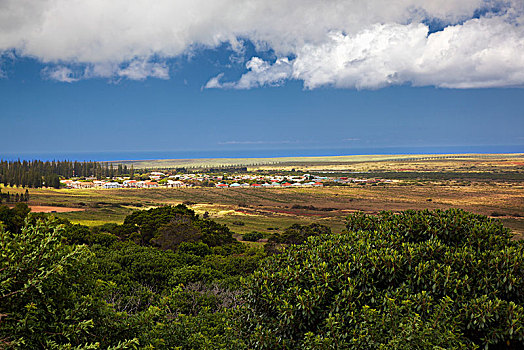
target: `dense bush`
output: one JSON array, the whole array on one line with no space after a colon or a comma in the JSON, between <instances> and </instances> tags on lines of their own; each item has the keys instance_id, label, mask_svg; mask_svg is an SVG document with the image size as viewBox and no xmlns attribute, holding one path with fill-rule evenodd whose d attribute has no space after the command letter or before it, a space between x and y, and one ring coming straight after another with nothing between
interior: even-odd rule
<instances>
[{"instance_id":1,"label":"dense bush","mask_svg":"<svg viewBox=\"0 0 524 350\"><path fill-rule=\"evenodd\" d=\"M523 348L524 341L524 243L510 240L510 232L497 221L458 210L443 211L410 211L398 214L382 213L377 217L360 214L349 218L347 224L349 232L338 235L311 236L305 244L286 248L282 254L266 261L247 282L247 304L243 316L246 333L250 335L251 348L304 348L315 349L334 348L386 349L473 348L486 345L492 348Z\"/></svg>"},{"instance_id":2,"label":"dense bush","mask_svg":"<svg viewBox=\"0 0 524 350\"><path fill-rule=\"evenodd\" d=\"M0 339L0 348L29 349L47 348L78 349L98 349L110 330L107 326L121 316L112 311L102 298L95 277L95 265L91 263L94 255L84 246L71 247L62 243L61 229L51 221L44 222L40 221L33 225L23 227L19 233L15 234L0 229L0 312L1 316ZM120 348L137 342L120 342L115 338L115 343Z\"/></svg>"},{"instance_id":3,"label":"dense bush","mask_svg":"<svg viewBox=\"0 0 524 350\"><path fill-rule=\"evenodd\" d=\"M20 232L24 224L24 221L30 211L29 207L24 203L17 203L12 209L5 205L0 205L0 221L3 225L5 230L11 232L16 233Z\"/></svg>"},{"instance_id":4,"label":"dense bush","mask_svg":"<svg viewBox=\"0 0 524 350\"><path fill-rule=\"evenodd\" d=\"M242 236L242 240L247 241L256 242L261 239L262 239L264 235L260 232L254 231L252 232L243 234Z\"/></svg>"},{"instance_id":5,"label":"dense bush","mask_svg":"<svg viewBox=\"0 0 524 350\"><path fill-rule=\"evenodd\" d=\"M141 245L152 245L165 249L175 250L181 242L202 242L210 246L218 246L235 242L231 232L227 226L219 224L211 220L199 218L194 211L183 205L176 206L165 206L148 210L136 211L126 217L122 226L113 228L112 232L122 237L130 237L135 238Z\"/></svg>"},{"instance_id":6,"label":"dense bush","mask_svg":"<svg viewBox=\"0 0 524 350\"><path fill-rule=\"evenodd\" d=\"M438 211L410 211L397 214L385 212L377 216L357 214L347 218L347 232L335 235L323 225L293 225L275 238L282 253L260 263L265 255L262 249L224 240L231 233L210 220L202 220L181 206L135 214L134 230L144 228L155 237L163 226L172 222L173 217L183 217L205 237L212 237L222 243L216 246L212 240L183 241L166 251L144 243L140 244L116 234L123 226L107 225L93 229L40 215L29 215L20 207L3 211L3 218L18 231L12 233L0 228L0 348L39 349L153 348L158 349L243 349L247 348L320 349L334 348L385 349L472 348L479 347L521 349L524 344L524 242L511 241L511 233L495 220L458 210ZM243 291L240 278L246 278ZM151 213L154 223L147 222Z\"/></svg>"},{"instance_id":7,"label":"dense bush","mask_svg":"<svg viewBox=\"0 0 524 350\"><path fill-rule=\"evenodd\" d=\"M104 231L119 229L115 224L93 229L40 215L26 217L26 224L20 224L19 211L7 209L5 222L16 222L21 232L13 233L0 229L0 348L33 349L157 348L220 349L242 344L243 340L236 337L229 308L237 306L241 277L253 272L263 256L261 249L249 248L239 243L235 243L212 247L203 242L181 242L175 250L163 250L150 246L144 246ZM211 223L204 223L202 231L209 233L217 227Z\"/></svg>"},{"instance_id":8,"label":"dense bush","mask_svg":"<svg viewBox=\"0 0 524 350\"><path fill-rule=\"evenodd\" d=\"M280 235L276 235L274 239L277 243L286 244L300 244L306 241L309 237L314 236L325 234L331 234L331 230L328 226L320 224L315 223L308 225L293 224L289 227Z\"/></svg>"}]
</instances>

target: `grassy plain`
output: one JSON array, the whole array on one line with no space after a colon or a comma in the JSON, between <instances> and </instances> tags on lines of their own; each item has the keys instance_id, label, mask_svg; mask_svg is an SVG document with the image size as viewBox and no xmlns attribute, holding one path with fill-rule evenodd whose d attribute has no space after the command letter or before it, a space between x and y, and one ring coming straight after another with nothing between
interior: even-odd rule
<instances>
[{"instance_id":1,"label":"grassy plain","mask_svg":"<svg viewBox=\"0 0 524 350\"><path fill-rule=\"evenodd\" d=\"M414 156L410 159L391 158L387 160L370 159L335 166L326 161L322 168L315 159L310 159L309 167L318 167L315 171L381 171L402 173L408 171L428 173L429 178L400 180L385 184L375 185L368 184L317 188L244 188L238 189L194 188L122 189L30 189L30 205L80 208L84 211L54 213L75 222L90 225L97 225L109 222L121 223L128 214L135 210L170 204L184 203L200 214L207 212L210 217L219 222L226 224L234 231L240 234L253 231L269 232L279 232L294 223L309 223L316 222L328 225L337 233L344 228L344 218L356 210L374 214L382 210L431 209L461 208L473 212L499 218L519 236L524 238L524 181L519 180L524 172L524 156L520 155L476 157L450 159L446 158L420 160ZM471 174L472 179L438 179L431 179L431 174L445 173L449 175L454 174ZM11 193L26 190L10 188ZM495 180L491 180L485 174L492 174ZM270 164L261 168L269 170ZM366 174L355 174L355 176L366 176ZM510 180L503 179L509 175Z\"/></svg>"},{"instance_id":2,"label":"grassy plain","mask_svg":"<svg viewBox=\"0 0 524 350\"><path fill-rule=\"evenodd\" d=\"M205 188L162 189L116 189L98 190L32 189L30 204L62 207L83 208L85 211L66 212L54 214L75 222L90 225L95 225L111 222L121 223L127 214L135 210L148 208L161 205L185 203L201 214L208 212L210 217L231 227L235 232L242 233L254 231L272 232L269 228L282 229L296 222L301 223L319 222L330 226L337 232L343 228L345 217L352 212L359 211L374 213L382 210L431 209L459 208L485 215L494 215L503 220L507 226L519 233L524 233L524 185L482 183L465 185L457 184L411 184L395 183L382 186L354 186L342 187L271 189L227 189ZM312 206L316 209L292 208L296 206Z\"/></svg>"}]
</instances>

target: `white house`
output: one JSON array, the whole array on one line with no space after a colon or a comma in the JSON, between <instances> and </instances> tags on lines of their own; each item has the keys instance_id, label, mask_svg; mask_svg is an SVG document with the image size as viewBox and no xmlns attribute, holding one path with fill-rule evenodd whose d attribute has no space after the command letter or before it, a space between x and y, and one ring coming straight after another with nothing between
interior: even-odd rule
<instances>
[{"instance_id":1,"label":"white house","mask_svg":"<svg viewBox=\"0 0 524 350\"><path fill-rule=\"evenodd\" d=\"M167 187L172 187L177 188L182 187L186 187L186 184L184 182L180 181L167 180Z\"/></svg>"},{"instance_id":2,"label":"white house","mask_svg":"<svg viewBox=\"0 0 524 350\"><path fill-rule=\"evenodd\" d=\"M123 185L116 182L108 182L101 186L105 189L118 188L122 188L123 186Z\"/></svg>"},{"instance_id":3,"label":"white house","mask_svg":"<svg viewBox=\"0 0 524 350\"><path fill-rule=\"evenodd\" d=\"M123 183L124 187L132 188L137 187L137 181L135 180L125 180Z\"/></svg>"}]
</instances>

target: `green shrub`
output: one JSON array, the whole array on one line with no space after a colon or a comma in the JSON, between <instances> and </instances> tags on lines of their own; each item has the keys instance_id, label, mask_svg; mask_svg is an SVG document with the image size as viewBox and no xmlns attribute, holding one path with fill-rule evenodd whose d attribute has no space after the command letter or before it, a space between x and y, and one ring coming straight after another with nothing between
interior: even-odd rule
<instances>
[{"instance_id":1,"label":"green shrub","mask_svg":"<svg viewBox=\"0 0 524 350\"><path fill-rule=\"evenodd\" d=\"M0 313L2 317L0 325L0 347L18 349L58 348L63 349L94 349L108 344L107 341L121 342L120 348L133 344L118 338L118 334L112 334L112 339L107 339L108 331L107 325L119 316L114 314L102 298L94 276L97 267L92 263L93 255L86 246L68 246L63 243L62 230L56 227L54 221L50 220L45 222L39 221L32 225L23 227L19 233L6 232L0 226Z\"/></svg>"},{"instance_id":2,"label":"green shrub","mask_svg":"<svg viewBox=\"0 0 524 350\"><path fill-rule=\"evenodd\" d=\"M190 242L182 242L178 247L177 252L182 253L189 254L193 254L202 257L212 254L212 249L206 244L202 242L198 242L194 243Z\"/></svg>"},{"instance_id":3,"label":"green shrub","mask_svg":"<svg viewBox=\"0 0 524 350\"><path fill-rule=\"evenodd\" d=\"M524 342L524 242L510 241L511 233L495 220L458 210L443 211L411 211L398 214L383 213L376 217L359 214L348 218L349 232L338 235L323 235L311 237L303 244L284 249L283 253L268 260L247 280L246 305L243 316L244 331L250 335L250 346L256 348L304 348L315 349L334 348L385 349L470 348L481 346L509 348L522 348Z\"/></svg>"},{"instance_id":4,"label":"green shrub","mask_svg":"<svg viewBox=\"0 0 524 350\"><path fill-rule=\"evenodd\" d=\"M244 241L248 241L255 242L263 238L264 235L263 234L259 232L254 231L250 233L246 233L242 236L242 240Z\"/></svg>"}]
</instances>

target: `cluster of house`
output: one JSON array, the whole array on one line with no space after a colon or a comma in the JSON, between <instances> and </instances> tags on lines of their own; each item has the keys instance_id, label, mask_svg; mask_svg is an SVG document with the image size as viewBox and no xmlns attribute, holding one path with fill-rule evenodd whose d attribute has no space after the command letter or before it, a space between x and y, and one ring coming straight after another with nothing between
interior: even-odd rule
<instances>
[{"instance_id":1,"label":"cluster of house","mask_svg":"<svg viewBox=\"0 0 524 350\"><path fill-rule=\"evenodd\" d=\"M393 182L393 180L381 179L369 178L371 179L363 179L344 177L339 177L341 178L337 178L330 180L336 183L342 183L346 184L353 183L364 184L368 183L372 184L377 183L388 183Z\"/></svg>"},{"instance_id":2,"label":"cluster of house","mask_svg":"<svg viewBox=\"0 0 524 350\"><path fill-rule=\"evenodd\" d=\"M81 189L96 188L103 188L107 189L118 188L152 188L159 187L159 183L152 181L144 181L128 180L124 180L122 183L114 181L103 181L101 180L85 181L61 180L60 182L67 188Z\"/></svg>"},{"instance_id":3,"label":"cluster of house","mask_svg":"<svg viewBox=\"0 0 524 350\"><path fill-rule=\"evenodd\" d=\"M263 184L255 183L250 184L248 183L238 183L236 182L231 184L223 183L219 183L214 186L220 188L244 188L249 187L253 188L284 187L322 187L324 183L312 181L308 182L294 182L292 183L288 182L280 183L275 181L270 183L261 183Z\"/></svg>"},{"instance_id":4,"label":"cluster of house","mask_svg":"<svg viewBox=\"0 0 524 350\"><path fill-rule=\"evenodd\" d=\"M98 188L112 189L115 188L146 188L169 187L173 188L188 187L207 182L207 185L214 185L218 188L260 188L291 187L322 187L324 182L349 183L368 183L387 182L390 180L374 179L362 179L343 177L328 177L314 176L309 174L299 175L279 175L245 174L214 175L206 174L183 174L169 175L159 172L150 172L147 180L137 180L119 177L114 179L98 180L95 178L87 178L82 181L68 179L60 181L65 187L77 189Z\"/></svg>"}]
</instances>

